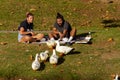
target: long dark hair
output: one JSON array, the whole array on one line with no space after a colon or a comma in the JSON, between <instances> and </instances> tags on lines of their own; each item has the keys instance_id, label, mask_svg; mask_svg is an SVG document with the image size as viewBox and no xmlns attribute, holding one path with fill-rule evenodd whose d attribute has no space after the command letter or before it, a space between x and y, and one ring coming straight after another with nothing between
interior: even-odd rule
<instances>
[{"instance_id":1,"label":"long dark hair","mask_svg":"<svg viewBox=\"0 0 120 80\"><path fill-rule=\"evenodd\" d=\"M57 13L56 19L62 19L63 23L64 21L64 17L59 13Z\"/></svg>"}]
</instances>

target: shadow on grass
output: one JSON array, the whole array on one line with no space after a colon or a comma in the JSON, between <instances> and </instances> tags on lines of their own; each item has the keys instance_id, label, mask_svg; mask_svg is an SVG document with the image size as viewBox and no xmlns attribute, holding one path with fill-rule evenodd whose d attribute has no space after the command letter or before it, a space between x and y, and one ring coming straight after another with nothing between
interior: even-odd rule
<instances>
[{"instance_id":1,"label":"shadow on grass","mask_svg":"<svg viewBox=\"0 0 120 80\"><path fill-rule=\"evenodd\" d=\"M66 55L69 55L80 54L82 52L78 51L72 51L68 54Z\"/></svg>"},{"instance_id":2,"label":"shadow on grass","mask_svg":"<svg viewBox=\"0 0 120 80\"><path fill-rule=\"evenodd\" d=\"M104 26L104 28L108 28L107 27L111 28L120 27L120 20L108 19L110 20L102 20L102 22L101 22Z\"/></svg>"},{"instance_id":3,"label":"shadow on grass","mask_svg":"<svg viewBox=\"0 0 120 80\"><path fill-rule=\"evenodd\" d=\"M59 61L57 65L59 65L63 63L64 63L65 60L64 57L60 57L58 61ZM82 52L76 51L72 51L68 54L64 56L70 55L79 54Z\"/></svg>"},{"instance_id":4,"label":"shadow on grass","mask_svg":"<svg viewBox=\"0 0 120 80\"><path fill-rule=\"evenodd\" d=\"M118 27L120 27L120 24L114 24L116 23L112 24L109 24L104 26L105 28L108 27L112 28L113 26L113 28Z\"/></svg>"},{"instance_id":5,"label":"shadow on grass","mask_svg":"<svg viewBox=\"0 0 120 80\"><path fill-rule=\"evenodd\" d=\"M90 34L88 33L81 33L83 34L78 34L77 33L76 38L85 37ZM97 33L95 32L91 32L91 34Z\"/></svg>"},{"instance_id":6,"label":"shadow on grass","mask_svg":"<svg viewBox=\"0 0 120 80\"><path fill-rule=\"evenodd\" d=\"M59 61L57 65L59 65L61 64L65 61L64 57L61 57L57 60Z\"/></svg>"},{"instance_id":7,"label":"shadow on grass","mask_svg":"<svg viewBox=\"0 0 120 80\"><path fill-rule=\"evenodd\" d=\"M44 62L41 62L40 66L41 64L39 71L43 71L45 69L45 65Z\"/></svg>"}]
</instances>

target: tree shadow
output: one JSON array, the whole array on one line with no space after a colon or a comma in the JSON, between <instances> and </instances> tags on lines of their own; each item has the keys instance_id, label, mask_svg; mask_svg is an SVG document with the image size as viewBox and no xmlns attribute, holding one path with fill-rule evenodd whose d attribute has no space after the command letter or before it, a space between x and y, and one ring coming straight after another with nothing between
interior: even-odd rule
<instances>
[{"instance_id":1,"label":"tree shadow","mask_svg":"<svg viewBox=\"0 0 120 80\"><path fill-rule=\"evenodd\" d=\"M100 23L106 24L113 23L115 21L111 19L107 20L104 20Z\"/></svg>"},{"instance_id":2,"label":"tree shadow","mask_svg":"<svg viewBox=\"0 0 120 80\"><path fill-rule=\"evenodd\" d=\"M110 28L114 27L112 28L119 27L120 27L120 24L117 24L113 23L115 24L109 24L104 26L105 28L108 27L112 27Z\"/></svg>"},{"instance_id":3,"label":"tree shadow","mask_svg":"<svg viewBox=\"0 0 120 80\"><path fill-rule=\"evenodd\" d=\"M110 19L108 20L102 20L101 24L102 23L104 27L104 28L108 28L106 27L111 28L120 27L120 20Z\"/></svg>"}]
</instances>

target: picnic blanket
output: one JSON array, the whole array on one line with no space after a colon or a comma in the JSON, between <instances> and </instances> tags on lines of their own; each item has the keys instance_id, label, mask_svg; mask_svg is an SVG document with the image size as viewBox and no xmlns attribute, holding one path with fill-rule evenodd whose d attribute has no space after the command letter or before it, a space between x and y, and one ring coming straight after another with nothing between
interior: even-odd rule
<instances>
[{"instance_id":1,"label":"picnic blanket","mask_svg":"<svg viewBox=\"0 0 120 80\"><path fill-rule=\"evenodd\" d=\"M78 37L74 40L71 41L70 43L71 43L84 44L89 43L92 38L90 35L88 35L84 37ZM38 44L42 44L46 43L49 39L45 39L47 40L42 40L39 42L34 42L32 43ZM63 41L60 41L60 44L65 44L67 42ZM46 36L46 38L47 38L47 37Z\"/></svg>"}]
</instances>

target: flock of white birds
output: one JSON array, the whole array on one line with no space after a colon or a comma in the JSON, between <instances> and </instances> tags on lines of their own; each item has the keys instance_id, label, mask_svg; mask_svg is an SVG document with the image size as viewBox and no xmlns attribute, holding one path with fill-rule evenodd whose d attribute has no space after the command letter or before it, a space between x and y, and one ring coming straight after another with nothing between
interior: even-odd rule
<instances>
[{"instance_id":1,"label":"flock of white birds","mask_svg":"<svg viewBox=\"0 0 120 80\"><path fill-rule=\"evenodd\" d=\"M49 48L52 49L53 52L49 59L49 63L55 65L57 65L59 61L59 59L58 61L59 57L63 57L62 56L65 55L72 51L73 50L75 49L67 46L61 46L59 41L57 40L58 41L52 40L48 40L46 43ZM49 56L49 51L47 50L44 52L40 52L40 54L37 53L35 57L35 59L32 63L32 69L36 71L37 70L39 70L41 66L41 62L43 62L47 60ZM61 56L58 56L56 53L56 51L61 55Z\"/></svg>"}]
</instances>

